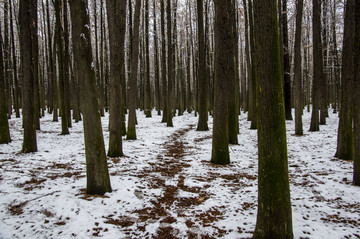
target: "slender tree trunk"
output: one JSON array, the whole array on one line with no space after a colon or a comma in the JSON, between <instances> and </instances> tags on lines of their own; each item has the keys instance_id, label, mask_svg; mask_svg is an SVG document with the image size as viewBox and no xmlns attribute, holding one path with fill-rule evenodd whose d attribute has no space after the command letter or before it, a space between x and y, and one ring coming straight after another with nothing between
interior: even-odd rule
<instances>
[{"instance_id":1,"label":"slender tree trunk","mask_svg":"<svg viewBox=\"0 0 360 239\"><path fill-rule=\"evenodd\" d=\"M214 0L215 8L215 72L214 95L214 114L213 125L212 148L211 163L224 165L230 163L229 149L228 124L228 94L229 80L234 74L234 68L233 59L228 56L233 56L232 38L231 13L233 5L228 1Z\"/></svg>"},{"instance_id":2,"label":"slender tree trunk","mask_svg":"<svg viewBox=\"0 0 360 239\"><path fill-rule=\"evenodd\" d=\"M12 0L9 0L10 23L10 25L11 43L12 47L13 65L13 74L14 80L13 84L14 86L13 91L14 97L13 95L14 101L14 108L16 116L16 118L20 118L20 113L19 109L20 107L21 95L18 79L17 67L17 63L15 49L15 37L13 27L13 17L12 4Z\"/></svg>"},{"instance_id":3,"label":"slender tree trunk","mask_svg":"<svg viewBox=\"0 0 360 239\"><path fill-rule=\"evenodd\" d=\"M278 28L276 0L264 0L262 1L254 1L254 12L255 32L255 59L257 79L257 91L258 95L257 100L258 122L258 155L259 160L258 177L258 207L257 220L254 234L254 238L293 238L290 193L288 173L288 165L286 139L285 114L281 70L280 49Z\"/></svg>"},{"instance_id":4,"label":"slender tree trunk","mask_svg":"<svg viewBox=\"0 0 360 239\"><path fill-rule=\"evenodd\" d=\"M64 70L65 72L64 65L64 54L65 56L63 37L63 29L61 21L62 0L55 0L55 4L56 24L56 36L58 59L59 82L59 91L60 101L61 119L61 123L62 129L61 134L64 135L69 134L68 125L68 119L65 98L65 77Z\"/></svg>"},{"instance_id":5,"label":"slender tree trunk","mask_svg":"<svg viewBox=\"0 0 360 239\"><path fill-rule=\"evenodd\" d=\"M342 75L341 94L341 103L339 124L338 131L337 150L335 156L341 159L348 160L353 160L354 148L353 123L352 102L352 95L354 72L354 64L353 60L354 54L354 47L355 41L359 40L354 38L355 26L354 10L355 8L355 0L348 0L346 4L345 13L344 33L343 46L342 66L341 71Z\"/></svg>"},{"instance_id":6,"label":"slender tree trunk","mask_svg":"<svg viewBox=\"0 0 360 239\"><path fill-rule=\"evenodd\" d=\"M355 38L354 64L354 78L353 99L360 99L360 41L359 43L360 35L360 1L358 0L355 3L355 33L354 40ZM359 100L353 100L353 115L354 121L353 119L354 127L354 170L353 181L356 186L360 186L360 104Z\"/></svg>"},{"instance_id":7,"label":"slender tree trunk","mask_svg":"<svg viewBox=\"0 0 360 239\"><path fill-rule=\"evenodd\" d=\"M174 77L173 71L175 70L174 67L174 48L172 36L172 19L171 14L172 8L171 4L172 2L171 0L167 0L167 29L168 51L168 70L167 72L168 76L168 80L167 105L168 103L167 112L167 127L173 127L173 123L172 119L173 115L173 97L174 93L173 88Z\"/></svg>"},{"instance_id":8,"label":"slender tree trunk","mask_svg":"<svg viewBox=\"0 0 360 239\"><path fill-rule=\"evenodd\" d=\"M228 97L229 98L228 103L229 110L228 111L228 116L229 144L238 144L238 118L238 114L237 93L237 89L236 85L238 85L238 75L236 55L237 53L237 44L236 37L237 39L236 26L235 4L235 0L231 0L233 6L230 13L231 21L232 34L231 38L233 50L233 55L230 56L232 60L232 64L234 65L234 69L232 77L229 78L229 82Z\"/></svg>"},{"instance_id":9,"label":"slender tree trunk","mask_svg":"<svg viewBox=\"0 0 360 239\"><path fill-rule=\"evenodd\" d=\"M144 31L145 39L145 51L146 71L145 94L145 100L146 104L145 109L145 113L146 117L152 117L151 110L152 112L152 103L151 99L152 97L150 77L150 65L149 46L149 37L150 39L149 30L149 1L145 1L145 33Z\"/></svg>"},{"instance_id":10,"label":"slender tree trunk","mask_svg":"<svg viewBox=\"0 0 360 239\"><path fill-rule=\"evenodd\" d=\"M21 69L23 92L23 111L22 109L23 116L24 136L22 152L26 153L38 151L37 150L36 131L34 119L39 117L35 115L34 88L35 82L38 78L38 50L37 27L37 1L24 0L20 2L19 11L19 22L22 27L20 29L20 47L21 65Z\"/></svg>"},{"instance_id":11,"label":"slender tree trunk","mask_svg":"<svg viewBox=\"0 0 360 239\"><path fill-rule=\"evenodd\" d=\"M68 0L63 0L63 11L64 31L63 37L64 39L64 92L65 90L64 95L65 107L67 118L68 127L72 127L71 109L70 104L70 71L69 73L70 67L69 68L70 62L69 41L69 33L68 12Z\"/></svg>"},{"instance_id":12,"label":"slender tree trunk","mask_svg":"<svg viewBox=\"0 0 360 239\"><path fill-rule=\"evenodd\" d=\"M161 0L160 5L161 3L160 9L161 7L161 42L162 46L161 47L162 51L161 62L161 70L162 88L162 92L163 110L163 114L162 121L163 123L167 122L168 100L167 102L167 80L166 53L166 48L165 19L165 8L164 6L165 0Z\"/></svg>"},{"instance_id":13,"label":"slender tree trunk","mask_svg":"<svg viewBox=\"0 0 360 239\"><path fill-rule=\"evenodd\" d=\"M83 114L84 133L85 141L86 168L87 178L87 194L97 194L101 195L112 191L109 176L106 156L103 136L100 115L98 111L98 102L95 71L91 65L93 61L92 56L90 28L86 27L90 25L90 24L86 0L80 0L76 1L69 1L71 13L72 30L73 42L74 60L76 66L80 77L79 77L81 101L81 110Z\"/></svg>"},{"instance_id":14,"label":"slender tree trunk","mask_svg":"<svg viewBox=\"0 0 360 239\"><path fill-rule=\"evenodd\" d=\"M246 96L246 101L247 103L246 108L248 111L248 121L251 121L252 117L252 110L250 100L252 103L252 98L250 97L251 91L251 81L252 83L251 76L251 60L250 49L249 36L249 31L248 22L249 24L248 15L247 5L246 2L248 0L243 0L244 9L245 25L245 53L246 57L247 75L247 82L248 88L245 98Z\"/></svg>"},{"instance_id":15,"label":"slender tree trunk","mask_svg":"<svg viewBox=\"0 0 360 239\"><path fill-rule=\"evenodd\" d=\"M48 42L47 40L48 56L49 65L48 72L48 103L49 113L52 113L54 108L54 88L53 84L55 76L53 71L54 67L53 60L52 41L51 31L49 7L49 0L46 0L46 14L47 24L47 28Z\"/></svg>"},{"instance_id":16,"label":"slender tree trunk","mask_svg":"<svg viewBox=\"0 0 360 239\"><path fill-rule=\"evenodd\" d=\"M302 68L301 49L301 45L302 23L303 1L304 0L297 0L296 5L296 28L295 39L294 52L295 50L294 59L294 84L295 90L294 88L295 98L295 135L303 135L302 115L303 111L302 96L303 91L302 86Z\"/></svg>"},{"instance_id":17,"label":"slender tree trunk","mask_svg":"<svg viewBox=\"0 0 360 239\"><path fill-rule=\"evenodd\" d=\"M250 107L252 109L251 118L251 124L250 129L257 129L257 119L256 100L256 89L257 81L255 71L256 71L256 67L253 61L254 61L255 54L254 49L255 48L254 43L255 39L254 38L254 30L257 26L254 25L253 20L253 12L252 1L254 0L249 0L249 16L250 36L250 52L252 61L251 68L251 80L250 85L251 83L250 96L249 95L250 99L251 97L249 109Z\"/></svg>"},{"instance_id":18,"label":"slender tree trunk","mask_svg":"<svg viewBox=\"0 0 360 239\"><path fill-rule=\"evenodd\" d=\"M326 125L326 117L328 117L328 87L327 60L328 56L327 55L327 50L328 46L327 39L327 10L328 12L327 5L327 0L322 0L322 23L323 21L322 28L322 49L323 71L323 81L324 85L322 85L321 90L322 104L321 102L320 119L319 124L322 125Z\"/></svg>"},{"instance_id":19,"label":"slender tree trunk","mask_svg":"<svg viewBox=\"0 0 360 239\"><path fill-rule=\"evenodd\" d=\"M9 127L8 120L8 115L7 117L8 111L6 92L5 81L4 75L5 76L4 68L4 64L3 49L2 47L3 45L1 25L1 19L0 21L0 144L6 144L10 142L11 142Z\"/></svg>"},{"instance_id":20,"label":"slender tree trunk","mask_svg":"<svg viewBox=\"0 0 360 239\"><path fill-rule=\"evenodd\" d=\"M197 0L197 18L198 26L197 30L198 30L199 53L199 70L198 74L199 88L199 116L198 120L197 131L208 131L207 116L208 113L207 108L207 94L206 63L206 55L204 30L203 11L203 0Z\"/></svg>"},{"instance_id":21,"label":"slender tree trunk","mask_svg":"<svg viewBox=\"0 0 360 239\"><path fill-rule=\"evenodd\" d=\"M313 106L311 120L310 131L319 131L319 111L321 107L321 85L323 76L322 57L321 31L321 0L313 0L313 67L314 75L312 93L313 91L312 98Z\"/></svg>"},{"instance_id":22,"label":"slender tree trunk","mask_svg":"<svg viewBox=\"0 0 360 239\"><path fill-rule=\"evenodd\" d=\"M102 106L103 105L102 101L103 101L102 97L101 80L99 58L98 39L98 34L97 7L97 1L95 0L93 2L93 7L94 25L95 45L95 59L96 73L98 90L99 94L99 106L100 113L103 118L104 114L104 110Z\"/></svg>"},{"instance_id":23,"label":"slender tree trunk","mask_svg":"<svg viewBox=\"0 0 360 239\"><path fill-rule=\"evenodd\" d=\"M282 5L282 27L283 35L282 33L283 41L283 72L284 90L285 112L285 116L286 120L292 120L291 107L291 89L290 68L290 61L289 46L288 31L287 0L282 0L283 4Z\"/></svg>"},{"instance_id":24,"label":"slender tree trunk","mask_svg":"<svg viewBox=\"0 0 360 239\"><path fill-rule=\"evenodd\" d=\"M118 157L123 155L122 148L122 141L123 121L122 100L124 100L121 81L125 77L124 50L124 45L126 24L126 1L107 0L107 5L106 3L108 18L110 46L110 60L111 64L110 73L110 80L111 84L110 93L110 114L109 125L110 131L108 157Z\"/></svg>"},{"instance_id":25,"label":"slender tree trunk","mask_svg":"<svg viewBox=\"0 0 360 239\"><path fill-rule=\"evenodd\" d=\"M8 0L4 1L4 55L4 72L6 89L7 113L8 119L10 119L12 114L12 100L11 96L12 94L11 90L13 85L12 74L10 73L11 69L11 56L10 52L11 50L9 40L9 26L8 21L9 17L8 16L9 9Z\"/></svg>"},{"instance_id":26,"label":"slender tree trunk","mask_svg":"<svg viewBox=\"0 0 360 239\"><path fill-rule=\"evenodd\" d=\"M154 22L153 20L154 28L154 57L155 79L155 88L156 102L156 106L158 114L159 115L161 115L160 106L161 108L161 103L160 84L160 73L159 75L160 69L158 68L160 68L158 52L159 48L158 47L158 33L157 29L156 12L156 2L158 2L154 0L153 3L153 14Z\"/></svg>"},{"instance_id":27,"label":"slender tree trunk","mask_svg":"<svg viewBox=\"0 0 360 239\"><path fill-rule=\"evenodd\" d=\"M131 47L132 45L131 54L131 75L129 85L130 83L129 98L129 109L127 135L128 140L136 140L136 109L137 87L138 66L139 60L139 42L140 20L141 4L141 0L137 0L136 2L134 20L134 25L132 42Z\"/></svg>"}]
</instances>

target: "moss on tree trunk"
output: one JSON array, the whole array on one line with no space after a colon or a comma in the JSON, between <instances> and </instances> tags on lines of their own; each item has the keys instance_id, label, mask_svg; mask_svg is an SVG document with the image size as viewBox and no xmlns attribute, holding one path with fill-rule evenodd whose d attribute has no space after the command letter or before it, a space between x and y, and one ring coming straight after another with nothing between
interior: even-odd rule
<instances>
[{"instance_id":1,"label":"moss on tree trunk","mask_svg":"<svg viewBox=\"0 0 360 239\"><path fill-rule=\"evenodd\" d=\"M256 226L254 234L254 238L293 238L292 223L288 169L284 103L281 71L280 50L280 46L277 17L277 7L276 0L254 1L254 23L257 27L255 29L255 59L257 83L257 102L258 124L258 155L259 159L258 176L258 209Z\"/></svg>"}]
</instances>

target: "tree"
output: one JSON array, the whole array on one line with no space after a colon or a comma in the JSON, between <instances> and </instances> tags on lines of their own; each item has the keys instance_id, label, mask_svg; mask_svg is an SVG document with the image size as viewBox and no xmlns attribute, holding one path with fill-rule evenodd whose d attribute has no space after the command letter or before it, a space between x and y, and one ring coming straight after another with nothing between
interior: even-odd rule
<instances>
[{"instance_id":1,"label":"tree","mask_svg":"<svg viewBox=\"0 0 360 239\"><path fill-rule=\"evenodd\" d=\"M237 101L238 95L238 84L239 86L238 77L237 56L238 48L236 23L235 4L235 0L231 0L233 6L231 9L230 15L232 21L231 26L232 24L232 34L231 38L233 50L233 54L231 57L233 62L234 68L233 74L231 78L229 78L228 93L228 99L229 97L228 106L229 107L228 114L228 127L229 143L234 144L238 144L238 133L239 129L238 122L238 99Z\"/></svg>"},{"instance_id":2,"label":"tree","mask_svg":"<svg viewBox=\"0 0 360 239\"><path fill-rule=\"evenodd\" d=\"M324 81L323 77L323 65L322 54L321 31L321 0L313 0L313 59L313 73L314 71L312 102L312 114L311 118L310 131L319 131L319 110L321 109L323 100L321 89L323 81Z\"/></svg>"},{"instance_id":3,"label":"tree","mask_svg":"<svg viewBox=\"0 0 360 239\"><path fill-rule=\"evenodd\" d=\"M249 0L248 4L249 12L249 20L250 36L250 40L249 38L250 43L251 65L251 76L249 84L249 110L250 118L251 122L250 129L257 129L257 119L256 100L256 89L257 81L255 71L256 71L256 67L254 63L255 53L254 38L254 29L255 27L253 21L253 10L252 1L254 0Z\"/></svg>"},{"instance_id":4,"label":"tree","mask_svg":"<svg viewBox=\"0 0 360 239\"><path fill-rule=\"evenodd\" d=\"M197 0L197 19L198 25L197 32L198 30L199 53L199 70L198 74L199 88L199 116L198 120L197 131L208 131L207 116L207 91L206 86L207 82L206 75L206 58L204 29L203 12L203 0Z\"/></svg>"},{"instance_id":5,"label":"tree","mask_svg":"<svg viewBox=\"0 0 360 239\"><path fill-rule=\"evenodd\" d=\"M354 39L355 25L354 13L355 5L355 0L348 0L346 4L345 15L343 47L342 65L341 72L342 77L341 92L341 103L339 123L338 131L337 150L335 156L341 159L348 160L353 160L354 147L353 124L352 101L352 95L354 72L353 54L355 41L358 41Z\"/></svg>"},{"instance_id":6,"label":"tree","mask_svg":"<svg viewBox=\"0 0 360 239\"><path fill-rule=\"evenodd\" d=\"M229 144L228 131L228 90L229 78L233 77L234 69L233 59L228 56L233 56L232 37L232 27L231 23L232 21L230 13L233 6L230 1L214 0L215 8L215 71L214 94L214 115L213 124L212 147L212 151L211 162L215 164L230 164L229 148L228 145Z\"/></svg>"},{"instance_id":7,"label":"tree","mask_svg":"<svg viewBox=\"0 0 360 239\"><path fill-rule=\"evenodd\" d=\"M172 36L172 22L171 11L172 9L171 4L172 0L167 0L167 29L168 51L168 69L167 73L168 77L167 87L168 85L167 100L167 127L173 127L173 123L172 119L173 115L173 95L174 69L175 71L174 62L174 48Z\"/></svg>"},{"instance_id":8,"label":"tree","mask_svg":"<svg viewBox=\"0 0 360 239\"><path fill-rule=\"evenodd\" d=\"M302 94L303 90L302 89L302 73L301 46L302 21L303 4L303 0L297 0L296 5L296 26L295 39L294 52L295 50L294 57L294 88L295 100L294 98L295 104L295 135L303 135L302 115L303 111Z\"/></svg>"},{"instance_id":9,"label":"tree","mask_svg":"<svg viewBox=\"0 0 360 239\"><path fill-rule=\"evenodd\" d=\"M106 4L108 17L110 50L110 82L111 86L110 91L110 107L109 130L110 130L108 156L111 157L118 157L123 155L122 148L122 133L123 119L122 102L123 98L122 93L122 86L121 84L122 78L125 78L124 47L126 24L126 8L127 2L125 1L107 0Z\"/></svg>"},{"instance_id":10,"label":"tree","mask_svg":"<svg viewBox=\"0 0 360 239\"><path fill-rule=\"evenodd\" d=\"M131 54L131 71L129 97L129 113L128 118L127 139L130 140L136 140L136 109L137 87L138 66L139 56L139 36L140 20L141 0L137 0L136 2L134 20L134 25L132 42L131 47L132 45Z\"/></svg>"},{"instance_id":11,"label":"tree","mask_svg":"<svg viewBox=\"0 0 360 239\"><path fill-rule=\"evenodd\" d=\"M16 50L15 45L15 36L13 28L13 19L12 2L13 1L9 0L10 24L10 27L11 43L13 63L13 69L14 85L13 89L14 107L16 118L20 118L20 113L19 108L21 108L21 90L19 86L18 77L17 62L15 50Z\"/></svg>"},{"instance_id":12,"label":"tree","mask_svg":"<svg viewBox=\"0 0 360 239\"><path fill-rule=\"evenodd\" d=\"M8 118L7 113L8 115L7 97L5 87L5 75L4 68L3 47L3 40L1 32L1 20L0 23L0 144L5 144L11 142L10 134L9 129Z\"/></svg>"},{"instance_id":13,"label":"tree","mask_svg":"<svg viewBox=\"0 0 360 239\"><path fill-rule=\"evenodd\" d=\"M54 6L55 4L56 24L56 36L58 59L59 82L59 89L60 103L61 115L62 113L61 122L62 129L61 134L64 135L69 134L68 126L69 126L68 122L68 118L66 106L65 95L65 69L64 62L65 52L64 48L63 29L61 21L62 0L55 0Z\"/></svg>"},{"instance_id":14,"label":"tree","mask_svg":"<svg viewBox=\"0 0 360 239\"><path fill-rule=\"evenodd\" d=\"M145 113L146 117L151 117L152 105L151 99L152 97L151 92L150 73L150 65L149 46L149 37L150 39L149 30L149 1L145 1L145 33L144 31L145 39L145 51L146 71L145 94Z\"/></svg>"},{"instance_id":15,"label":"tree","mask_svg":"<svg viewBox=\"0 0 360 239\"><path fill-rule=\"evenodd\" d=\"M102 195L107 192L112 192L111 188L104 143L100 115L98 109L98 102L95 71L93 65L90 29L90 24L87 6L87 0L79 0L77 1L69 1L71 16L72 28L73 44L74 60L79 77L80 93L80 102L83 115L83 119L85 143L86 167L87 181L87 194L97 194Z\"/></svg>"},{"instance_id":16,"label":"tree","mask_svg":"<svg viewBox=\"0 0 360 239\"><path fill-rule=\"evenodd\" d=\"M359 43L360 35L360 1L356 0L355 3L355 33L354 37L355 41L354 62L354 88L353 95L354 99L360 99L360 41ZM359 100L353 100L354 135L354 170L353 181L356 186L360 186L360 104Z\"/></svg>"},{"instance_id":17,"label":"tree","mask_svg":"<svg viewBox=\"0 0 360 239\"><path fill-rule=\"evenodd\" d=\"M153 22L154 30L153 28L154 36L153 34L154 46L154 55L155 81L155 90L156 102L156 106L158 113L158 115L161 115L160 107L161 105L160 83L160 76L159 74L160 70L159 55L158 50L159 52L158 43L158 38L157 23L156 18L157 20L156 13L156 0L154 0L153 3Z\"/></svg>"},{"instance_id":18,"label":"tree","mask_svg":"<svg viewBox=\"0 0 360 239\"><path fill-rule=\"evenodd\" d=\"M22 27L20 29L20 47L21 67L22 83L23 89L22 93L23 99L23 118L24 136L22 152L26 153L38 151L37 150L35 119L39 117L35 115L34 88L38 75L38 50L37 27L37 1L25 0L20 2L19 11L19 23Z\"/></svg>"},{"instance_id":19,"label":"tree","mask_svg":"<svg viewBox=\"0 0 360 239\"><path fill-rule=\"evenodd\" d=\"M167 70L166 63L166 47L165 20L165 9L164 4L165 6L165 0L161 0L160 4L161 18L161 47L162 51L161 58L161 69L162 89L162 94L163 110L163 114L162 121L163 123L167 122L167 117L168 117L167 113L168 109L167 94L167 75L166 68Z\"/></svg>"},{"instance_id":20,"label":"tree","mask_svg":"<svg viewBox=\"0 0 360 239\"><path fill-rule=\"evenodd\" d=\"M254 234L254 238L293 238L291 209L287 154L285 120L285 114L281 71L280 48L277 14L276 0L266 0L262 1L254 1L254 25L257 27L254 29L255 41L255 60L257 80L257 96L258 136L258 158L259 162L258 171L258 209L256 226Z\"/></svg>"},{"instance_id":21,"label":"tree","mask_svg":"<svg viewBox=\"0 0 360 239\"><path fill-rule=\"evenodd\" d=\"M291 89L290 68L290 61L289 50L288 27L287 4L287 0L282 0L282 32L283 42L282 40L283 46L283 72L284 92L285 110L285 114L286 120L292 120L291 107Z\"/></svg>"}]
</instances>

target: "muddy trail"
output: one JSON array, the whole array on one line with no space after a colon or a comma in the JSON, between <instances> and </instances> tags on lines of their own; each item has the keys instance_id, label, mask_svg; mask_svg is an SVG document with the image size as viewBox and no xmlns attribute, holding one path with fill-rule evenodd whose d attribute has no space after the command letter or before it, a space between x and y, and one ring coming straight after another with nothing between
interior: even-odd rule
<instances>
[{"instance_id":1,"label":"muddy trail","mask_svg":"<svg viewBox=\"0 0 360 239\"><path fill-rule=\"evenodd\" d=\"M189 210L203 203L210 197L205 190L206 188L188 186L184 183L186 176L183 172L184 169L190 167L189 160L183 157L192 154L195 149L186 142L186 135L189 131L194 130L195 125L189 125L187 128L179 130L172 134L167 141L162 144L165 153L157 154L157 162L152 164L147 168L138 172L133 175L141 179L149 188L161 190L161 194L156 197L148 195L145 190L141 190L135 191L135 196L141 199L149 200L149 206L141 209L129 212L129 216L115 218L113 215L108 215L106 223L121 226L123 231L130 237L133 238L141 236L147 238L178 238L179 230L172 225L185 223L187 229L186 233L188 238L214 238L199 231L197 224L211 226L209 225L220 218L222 213L217 210L212 210L195 215L197 223L188 218ZM146 227L150 224L155 224L157 228L154 234L146 232Z\"/></svg>"}]
</instances>

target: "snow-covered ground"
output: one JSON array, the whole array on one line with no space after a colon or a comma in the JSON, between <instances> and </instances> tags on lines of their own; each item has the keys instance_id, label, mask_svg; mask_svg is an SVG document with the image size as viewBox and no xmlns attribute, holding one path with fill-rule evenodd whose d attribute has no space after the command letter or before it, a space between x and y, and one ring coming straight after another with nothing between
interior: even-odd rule
<instances>
[{"instance_id":1,"label":"snow-covered ground","mask_svg":"<svg viewBox=\"0 0 360 239\"><path fill-rule=\"evenodd\" d=\"M52 115L47 115L41 119L41 130L37 133L38 152L29 154L21 154L22 137L21 120L12 118L10 122L12 142L7 145L0 145L0 238L89 238L93 237L114 238L251 238L256 222L257 198L257 135L255 130L249 130L250 123L246 121L246 113L240 116L239 145L230 145L231 164L227 166L217 166L210 164L211 150L212 118L209 117L209 132L195 132L197 120L192 114L174 117L174 128L167 128L153 110L153 118L145 118L143 112L137 111L138 121L137 133L138 141L123 141L124 157L108 159L108 163L113 191L102 196L91 196L84 194L86 185L84 145L82 122L73 124L69 135L60 135L61 129L60 122L52 122ZM308 132L310 117L310 113L304 112L304 137L294 136L294 121L287 121L287 132L293 225L295 238L360 238L360 188L352 185L352 163L335 159L338 120L337 115L330 113L326 126L321 126L320 132ZM106 149L108 141L108 115L102 119Z\"/></svg>"}]
</instances>

